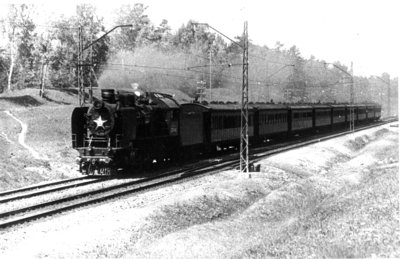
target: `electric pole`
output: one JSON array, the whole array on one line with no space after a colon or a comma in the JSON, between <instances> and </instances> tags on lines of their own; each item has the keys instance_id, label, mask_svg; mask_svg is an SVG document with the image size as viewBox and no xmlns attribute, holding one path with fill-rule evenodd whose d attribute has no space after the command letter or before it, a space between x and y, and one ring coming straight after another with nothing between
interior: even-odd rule
<instances>
[{"instance_id":1,"label":"electric pole","mask_svg":"<svg viewBox=\"0 0 400 259\"><path fill-rule=\"evenodd\" d=\"M248 126L248 47L248 27L247 20L244 24L244 29L243 38L244 44L242 45L238 43L213 27L206 23L192 23L193 26L200 25L204 25L210 28L229 40L236 45L243 49L243 78L242 85L241 122L241 128L240 151L240 172L249 172L249 149ZM211 90L210 92L210 101L211 99ZM210 63L210 70L211 68L211 61ZM211 69L210 74L211 76ZM211 88L211 82L210 85Z\"/></svg>"},{"instance_id":2,"label":"electric pole","mask_svg":"<svg viewBox=\"0 0 400 259\"><path fill-rule=\"evenodd\" d=\"M387 96L388 100L388 115L390 118L391 112L391 95L390 80L390 76L389 74L388 83L388 98Z\"/></svg>"},{"instance_id":3,"label":"electric pole","mask_svg":"<svg viewBox=\"0 0 400 259\"><path fill-rule=\"evenodd\" d=\"M350 73L338 66L332 63L328 63L324 62L324 66L328 65L329 64L341 71L348 76L349 76L351 85L350 86L350 106L349 104L350 110L349 108L350 115L349 113L350 131L353 132L354 130L355 117L354 106L354 81L353 66L353 62L351 62L351 68Z\"/></svg>"},{"instance_id":4,"label":"electric pole","mask_svg":"<svg viewBox=\"0 0 400 259\"><path fill-rule=\"evenodd\" d=\"M212 63L212 44L210 40L209 45L209 85L210 91L209 95L210 97L209 101L211 104L212 98L212 73L211 75L212 71L211 69Z\"/></svg>"},{"instance_id":5,"label":"electric pole","mask_svg":"<svg viewBox=\"0 0 400 259\"><path fill-rule=\"evenodd\" d=\"M355 124L354 126L355 120L354 103L354 81L353 66L353 62L351 62L351 81L350 98L350 105L351 103L350 110L350 131L353 132L354 130Z\"/></svg>"},{"instance_id":6,"label":"electric pole","mask_svg":"<svg viewBox=\"0 0 400 259\"><path fill-rule=\"evenodd\" d=\"M83 74L83 57L82 59L83 51L82 29L81 25L78 29L78 53L77 72L77 80L78 88L79 106L83 106L85 102L85 93L84 84L83 79L84 81Z\"/></svg>"},{"instance_id":7,"label":"electric pole","mask_svg":"<svg viewBox=\"0 0 400 259\"><path fill-rule=\"evenodd\" d=\"M94 75L95 75L93 67L93 45L91 45L90 50L90 63L89 78L89 82L90 86L89 91L89 102L92 103L93 103L93 87L92 83ZM93 41L93 35L91 35L91 44Z\"/></svg>"},{"instance_id":8,"label":"electric pole","mask_svg":"<svg viewBox=\"0 0 400 259\"><path fill-rule=\"evenodd\" d=\"M267 95L268 97L267 98L268 103L270 99L271 99L270 96L270 87L268 81L268 62L266 65L266 79Z\"/></svg>"},{"instance_id":9,"label":"electric pole","mask_svg":"<svg viewBox=\"0 0 400 259\"><path fill-rule=\"evenodd\" d=\"M249 173L249 149L248 126L248 26L247 21L244 24L244 32L243 37L244 42L243 49L243 71L242 94L241 118L241 130L240 153L240 171L243 172Z\"/></svg>"}]
</instances>

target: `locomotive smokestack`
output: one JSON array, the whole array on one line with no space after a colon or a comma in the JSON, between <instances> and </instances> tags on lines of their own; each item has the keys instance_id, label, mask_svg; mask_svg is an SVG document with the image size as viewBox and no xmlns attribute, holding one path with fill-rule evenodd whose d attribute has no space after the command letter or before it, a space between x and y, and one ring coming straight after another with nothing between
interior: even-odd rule
<instances>
[{"instance_id":1,"label":"locomotive smokestack","mask_svg":"<svg viewBox=\"0 0 400 259\"><path fill-rule=\"evenodd\" d=\"M104 102L111 103L115 103L115 93L114 89L102 89L101 92L102 99Z\"/></svg>"}]
</instances>

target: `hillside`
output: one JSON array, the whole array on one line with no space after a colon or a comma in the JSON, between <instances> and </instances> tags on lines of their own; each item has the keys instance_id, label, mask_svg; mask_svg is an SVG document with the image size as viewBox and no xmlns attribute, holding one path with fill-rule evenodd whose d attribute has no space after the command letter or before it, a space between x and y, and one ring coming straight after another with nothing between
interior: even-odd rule
<instances>
[{"instance_id":1,"label":"hillside","mask_svg":"<svg viewBox=\"0 0 400 259\"><path fill-rule=\"evenodd\" d=\"M71 147L70 126L70 116L73 109L77 103L77 94L76 90L47 90L45 98L39 98L37 89L25 89L5 94L0 95L0 144L3 149L0 155L0 191L19 187L44 181L67 178L73 176L77 176L77 167L74 161L77 154ZM25 140L27 147L20 145L19 139L22 128L21 123L25 124L27 128ZM32 147L32 150L40 155L39 159L34 157L32 152L26 148Z\"/></svg>"}]
</instances>

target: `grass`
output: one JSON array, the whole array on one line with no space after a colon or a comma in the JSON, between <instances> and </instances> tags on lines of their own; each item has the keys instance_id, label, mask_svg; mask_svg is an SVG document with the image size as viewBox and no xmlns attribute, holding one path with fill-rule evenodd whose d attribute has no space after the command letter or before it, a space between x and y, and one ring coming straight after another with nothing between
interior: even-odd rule
<instances>
[{"instance_id":1,"label":"grass","mask_svg":"<svg viewBox=\"0 0 400 259\"><path fill-rule=\"evenodd\" d=\"M155 238L161 238L171 233L186 229L196 225L218 221L231 217L247 208L270 190L270 186L262 184L262 179L254 181L250 180L244 181L239 185L237 179L229 179L229 174L223 184L216 186L204 186L212 189L204 193L202 186L197 190L191 190L191 195L182 197L171 204L162 207L148 218L149 223L147 228L140 232L145 235L138 234L133 239L138 240L142 243L151 244Z\"/></svg>"},{"instance_id":2,"label":"grass","mask_svg":"<svg viewBox=\"0 0 400 259\"><path fill-rule=\"evenodd\" d=\"M256 245L244 250L238 257L252 257L263 258L267 256L289 257L342 258L362 258L374 256L383 257L399 257L400 253L399 248L400 240L399 219L398 215L399 211L398 167L383 171L373 166L362 171L361 180L359 184L340 183L340 179L331 178L329 182L339 181L341 188L332 192L328 195L317 194L316 196L306 197L299 204L309 201L309 205L299 206L303 208L294 213L295 219L289 224L279 228L274 233L268 240L258 241ZM394 137L387 148L392 151L386 154L387 158L398 159L398 148L397 144L398 138ZM307 193L314 193L322 185L316 182L308 186ZM286 203L290 209L294 206ZM290 191L291 195L296 194ZM380 156L378 151L376 155Z\"/></svg>"},{"instance_id":3,"label":"grass","mask_svg":"<svg viewBox=\"0 0 400 259\"><path fill-rule=\"evenodd\" d=\"M10 110L12 114L28 125L28 132L26 138L26 143L42 155L44 154L49 160L34 160L24 148L17 143L18 135L21 129L20 124L8 116L4 113L1 113L0 118L3 123L0 126L0 131L3 132L2 142L4 142L6 136L11 141L6 141L3 146L4 153L0 158L0 190L4 190L21 187L32 184L48 180L64 179L72 176L77 176L75 161L74 160L77 154L71 147L70 118L74 105L66 105L68 103L73 104L77 97L73 90L48 90L44 99L40 98L36 89L25 89L0 95L0 109L5 109Z\"/></svg>"},{"instance_id":4,"label":"grass","mask_svg":"<svg viewBox=\"0 0 400 259\"><path fill-rule=\"evenodd\" d=\"M120 254L141 258L187 258L191 257L212 258L255 258L278 257L313 258L343 258L354 257L361 258L374 256L385 257L400 257L400 232L399 227L398 182L398 166L390 167L393 161L398 161L398 134L385 129L349 140L343 144L347 149L331 147L314 148L315 154L323 154L317 162L309 167L313 154L308 162L306 158L296 157L289 161L284 157L279 164L277 159L263 166L262 177L249 180L229 177L195 190L188 190L192 195L180 197L174 203L162 206L158 211L148 218L144 228L132 235L131 240L135 245ZM375 158L363 166L354 165L354 161L362 161L367 152ZM385 167L389 163L389 170Z\"/></svg>"}]
</instances>

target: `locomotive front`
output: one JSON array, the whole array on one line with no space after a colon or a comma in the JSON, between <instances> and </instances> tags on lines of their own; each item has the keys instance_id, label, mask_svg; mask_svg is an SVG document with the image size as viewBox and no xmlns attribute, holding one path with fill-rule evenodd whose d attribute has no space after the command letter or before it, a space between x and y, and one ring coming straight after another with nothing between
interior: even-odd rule
<instances>
[{"instance_id":1,"label":"locomotive front","mask_svg":"<svg viewBox=\"0 0 400 259\"><path fill-rule=\"evenodd\" d=\"M121 158L126 150L126 146L124 143L124 136L132 134L123 134L123 130L121 117L131 117L130 123L135 124L135 109L122 109L116 100L114 90L110 89L102 89L102 100L96 100L90 107L78 107L74 109L72 116L72 145L79 153L79 169L81 173L89 175L111 175L115 173L123 162ZM135 125L131 125L133 128Z\"/></svg>"},{"instance_id":2,"label":"locomotive front","mask_svg":"<svg viewBox=\"0 0 400 259\"><path fill-rule=\"evenodd\" d=\"M79 153L80 172L89 175L112 175L121 169L139 167L150 163L170 160L173 155L178 153L180 144L178 131L179 105L170 95L151 92L139 92L119 91L116 95L113 89L102 89L102 100L97 100L88 107L76 107L72 114L72 145Z\"/></svg>"}]
</instances>

